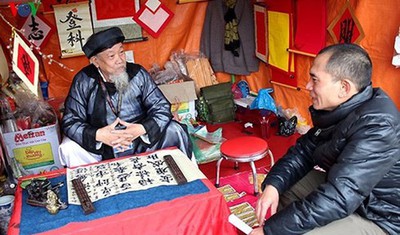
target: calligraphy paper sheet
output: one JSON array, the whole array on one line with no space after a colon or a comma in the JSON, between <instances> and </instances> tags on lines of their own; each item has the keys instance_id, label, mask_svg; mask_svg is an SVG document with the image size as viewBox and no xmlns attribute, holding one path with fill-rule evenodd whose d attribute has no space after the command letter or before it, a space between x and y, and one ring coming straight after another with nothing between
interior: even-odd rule
<instances>
[{"instance_id":1,"label":"calligraphy paper sheet","mask_svg":"<svg viewBox=\"0 0 400 235\"><path fill-rule=\"evenodd\" d=\"M88 38L92 35L93 31L91 21L91 15L90 15L88 2L81 2L83 3L66 4L54 5L54 10L60 44L61 50L61 58L66 58L74 56L84 55L82 48Z\"/></svg>"},{"instance_id":2,"label":"calligraphy paper sheet","mask_svg":"<svg viewBox=\"0 0 400 235\"><path fill-rule=\"evenodd\" d=\"M184 153L177 149L175 150L162 150L151 153L147 155L134 156L114 161L69 169L67 171L68 203L77 205L81 204L72 185L71 180L76 178L80 178L87 191L92 202L118 194L133 191L144 190L150 188L165 185L178 185L164 159L164 155L171 155L185 176L188 182L198 179L206 178L195 166Z\"/></svg>"}]
</instances>

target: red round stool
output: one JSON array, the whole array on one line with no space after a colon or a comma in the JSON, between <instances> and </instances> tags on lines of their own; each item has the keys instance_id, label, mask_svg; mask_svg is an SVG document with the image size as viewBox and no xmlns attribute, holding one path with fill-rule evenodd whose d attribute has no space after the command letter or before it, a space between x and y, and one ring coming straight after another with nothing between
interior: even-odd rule
<instances>
[{"instance_id":1,"label":"red round stool","mask_svg":"<svg viewBox=\"0 0 400 235\"><path fill-rule=\"evenodd\" d=\"M232 161L236 164L239 162L249 162L251 166L253 177L254 191L254 195L258 194L257 174L256 169L254 162L263 158L268 154L271 160L271 167L274 163L273 155L269 148L267 141L259 137L249 136L244 136L227 140L221 144L220 150L221 154L221 158L217 161L216 182L215 186L219 188L220 166L223 159L227 160ZM237 168L237 165L234 166Z\"/></svg>"}]
</instances>

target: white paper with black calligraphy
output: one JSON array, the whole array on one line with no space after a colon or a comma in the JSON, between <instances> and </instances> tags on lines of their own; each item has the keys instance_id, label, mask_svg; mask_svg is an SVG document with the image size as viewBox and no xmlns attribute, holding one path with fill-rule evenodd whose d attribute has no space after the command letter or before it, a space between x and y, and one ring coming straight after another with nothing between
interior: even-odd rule
<instances>
[{"instance_id":1,"label":"white paper with black calligraphy","mask_svg":"<svg viewBox=\"0 0 400 235\"><path fill-rule=\"evenodd\" d=\"M74 3L53 5L55 18L56 22L59 39L61 50L61 58L66 58L74 56L84 55L82 48L86 41L93 33L91 21L91 17L89 9L89 2L80 2L78 3Z\"/></svg>"},{"instance_id":2,"label":"white paper with black calligraphy","mask_svg":"<svg viewBox=\"0 0 400 235\"><path fill-rule=\"evenodd\" d=\"M87 191L92 202L115 195L126 192L142 190L163 185L178 185L164 160L164 156L168 154L172 156L183 173L189 182L198 179L206 178L196 166L178 149L174 150L162 150L146 155L135 156L114 161L86 166L67 170L68 202L71 204L79 205L80 203L75 191L72 186L71 179L80 178Z\"/></svg>"}]
</instances>

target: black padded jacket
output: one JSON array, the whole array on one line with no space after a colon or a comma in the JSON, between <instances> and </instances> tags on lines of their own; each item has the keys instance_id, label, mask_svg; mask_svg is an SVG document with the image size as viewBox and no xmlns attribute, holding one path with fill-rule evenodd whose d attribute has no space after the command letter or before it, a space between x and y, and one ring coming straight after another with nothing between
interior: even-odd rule
<instances>
[{"instance_id":1,"label":"black padded jacket","mask_svg":"<svg viewBox=\"0 0 400 235\"><path fill-rule=\"evenodd\" d=\"M400 134L399 111L391 100L381 89L369 86L333 111L317 111L311 107L310 110L314 126L308 133L298 139L295 145L289 149L285 156L277 162L262 184L263 190L266 185L273 185L282 194L317 165L327 171L326 182L302 200L291 204L267 220L264 227L264 233L269 235L302 234L315 228L345 217L353 213L357 213L361 216L373 222L390 234L400 234Z\"/></svg>"}]
</instances>

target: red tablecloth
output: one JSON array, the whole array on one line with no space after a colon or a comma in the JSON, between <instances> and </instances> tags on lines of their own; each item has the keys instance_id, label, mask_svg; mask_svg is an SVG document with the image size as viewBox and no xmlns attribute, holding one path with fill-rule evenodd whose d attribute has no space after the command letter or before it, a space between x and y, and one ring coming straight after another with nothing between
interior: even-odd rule
<instances>
[{"instance_id":1,"label":"red tablecloth","mask_svg":"<svg viewBox=\"0 0 400 235\"><path fill-rule=\"evenodd\" d=\"M144 207L125 211L119 214L85 222L79 222L67 224L68 225L40 234L143 234L205 234L237 234L236 230L228 221L229 209L222 195L213 185L208 179L202 179L203 183L211 190L207 193L185 196L169 201L165 201L157 203ZM21 218L22 199L22 189L18 187L15 199L14 211L10 223L8 234L19 234L19 222ZM62 170L61 171L49 173L58 175L66 172Z\"/></svg>"}]
</instances>

